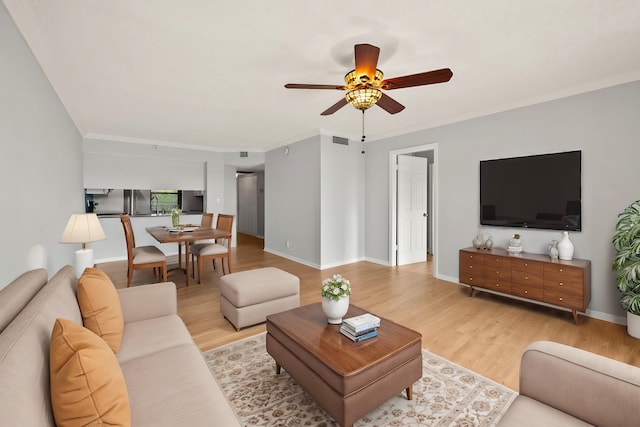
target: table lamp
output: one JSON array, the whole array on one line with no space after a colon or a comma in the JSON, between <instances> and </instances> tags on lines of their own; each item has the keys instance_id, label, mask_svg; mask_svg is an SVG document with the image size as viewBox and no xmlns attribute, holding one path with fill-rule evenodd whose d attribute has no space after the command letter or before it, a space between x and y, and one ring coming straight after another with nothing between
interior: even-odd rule
<instances>
[{"instance_id":1,"label":"table lamp","mask_svg":"<svg viewBox=\"0 0 640 427\"><path fill-rule=\"evenodd\" d=\"M95 213L87 213L85 214L73 214L69 220L60 239L60 243L82 243L82 248L75 252L75 274L78 279L87 267L93 267L94 263L94 258L93 249L86 249L86 243L106 239L105 235L98 218Z\"/></svg>"}]
</instances>

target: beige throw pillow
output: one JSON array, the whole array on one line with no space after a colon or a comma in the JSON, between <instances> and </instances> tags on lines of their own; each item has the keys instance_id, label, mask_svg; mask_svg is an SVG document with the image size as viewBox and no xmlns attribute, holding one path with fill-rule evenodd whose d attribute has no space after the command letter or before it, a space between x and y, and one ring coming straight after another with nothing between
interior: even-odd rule
<instances>
[{"instance_id":1,"label":"beige throw pillow","mask_svg":"<svg viewBox=\"0 0 640 427\"><path fill-rule=\"evenodd\" d=\"M118 352L121 344L124 326L123 316L120 301L115 286L106 274L97 268L87 268L79 279L77 293L77 297L83 320L84 326L105 340L114 353Z\"/></svg>"},{"instance_id":2,"label":"beige throw pillow","mask_svg":"<svg viewBox=\"0 0 640 427\"><path fill-rule=\"evenodd\" d=\"M57 427L71 427L91 425L131 426L131 415L127 389L122 372L113 352L102 339L89 330L66 319L56 319L51 335L50 348L50 384L52 407Z\"/></svg>"}]
</instances>

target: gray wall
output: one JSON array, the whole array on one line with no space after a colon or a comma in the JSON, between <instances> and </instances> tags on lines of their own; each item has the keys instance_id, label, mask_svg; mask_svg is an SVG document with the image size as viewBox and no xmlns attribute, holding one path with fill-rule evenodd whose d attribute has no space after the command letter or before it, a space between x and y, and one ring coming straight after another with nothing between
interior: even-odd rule
<instances>
[{"instance_id":1,"label":"gray wall","mask_svg":"<svg viewBox=\"0 0 640 427\"><path fill-rule=\"evenodd\" d=\"M364 218L364 195L365 191L364 170L366 155L361 154L362 146L350 140L349 145L333 144L332 137L323 135L321 139L321 225L321 265L323 269L364 259L364 243L365 239Z\"/></svg>"},{"instance_id":2,"label":"gray wall","mask_svg":"<svg viewBox=\"0 0 640 427\"><path fill-rule=\"evenodd\" d=\"M479 160L582 149L582 197L583 231L570 233L575 248L574 257L592 260L592 299L589 309L591 316L622 322L624 312L620 307L614 276L611 271L614 252L610 244L617 214L640 196L637 181L640 152L640 81L466 121L371 143L367 151L366 176L366 257L373 260L388 260L388 205L389 201L388 154L390 150L432 143L438 143L438 180L436 212L439 234L435 260L440 277L455 281L458 277L458 249L469 246L479 229L487 236L492 235L497 246L505 247L514 232L522 234L525 251L545 253L551 240L560 238L560 231L479 227Z\"/></svg>"},{"instance_id":3,"label":"gray wall","mask_svg":"<svg viewBox=\"0 0 640 427\"><path fill-rule=\"evenodd\" d=\"M0 189L1 198L0 231L3 243L0 247L0 258L3 262L0 272L0 289L26 270L37 267L47 267L51 274L64 265L74 263L74 251L80 249L80 245L59 244L58 241L69 218L72 213L83 211L81 137L2 3L0 7L0 109Z\"/></svg>"},{"instance_id":4,"label":"gray wall","mask_svg":"<svg viewBox=\"0 0 640 427\"><path fill-rule=\"evenodd\" d=\"M288 146L288 154L285 153L285 147L267 152L265 158L265 250L318 268L321 263L320 233L321 193L320 159L321 147L321 136L316 136Z\"/></svg>"},{"instance_id":5,"label":"gray wall","mask_svg":"<svg viewBox=\"0 0 640 427\"><path fill-rule=\"evenodd\" d=\"M288 155L283 147L267 153L265 167L265 250L269 251L317 268L323 269L364 259L364 156L360 153L361 148L352 142L348 145L333 144L332 136L320 135L288 146Z\"/></svg>"}]
</instances>

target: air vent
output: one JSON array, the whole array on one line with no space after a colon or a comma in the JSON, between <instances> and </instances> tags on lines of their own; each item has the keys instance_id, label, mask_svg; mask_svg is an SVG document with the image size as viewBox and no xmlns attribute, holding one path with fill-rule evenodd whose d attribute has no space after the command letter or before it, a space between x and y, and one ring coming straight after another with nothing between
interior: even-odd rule
<instances>
[{"instance_id":1,"label":"air vent","mask_svg":"<svg viewBox=\"0 0 640 427\"><path fill-rule=\"evenodd\" d=\"M338 136L333 136L333 143L336 144L345 145L349 145L349 142L347 138L337 137Z\"/></svg>"},{"instance_id":2,"label":"air vent","mask_svg":"<svg viewBox=\"0 0 640 427\"><path fill-rule=\"evenodd\" d=\"M248 157L248 153L247 151L244 151L240 152L240 157Z\"/></svg>"}]
</instances>

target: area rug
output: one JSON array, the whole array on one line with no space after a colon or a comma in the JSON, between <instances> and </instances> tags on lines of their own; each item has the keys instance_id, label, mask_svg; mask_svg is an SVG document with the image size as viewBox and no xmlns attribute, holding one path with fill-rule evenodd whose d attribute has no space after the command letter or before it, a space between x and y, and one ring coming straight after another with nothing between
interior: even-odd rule
<instances>
[{"instance_id":1,"label":"area rug","mask_svg":"<svg viewBox=\"0 0 640 427\"><path fill-rule=\"evenodd\" d=\"M354 426L448 426L465 427L478 426L487 427L495 425L516 396L515 392L491 380L427 351L423 349L423 377L413 385L413 400L409 401L402 392L356 422ZM248 426L338 426L336 422L283 370L280 375L276 375L274 361L265 349L265 333L202 353L213 375L220 385L242 424Z\"/></svg>"}]
</instances>

